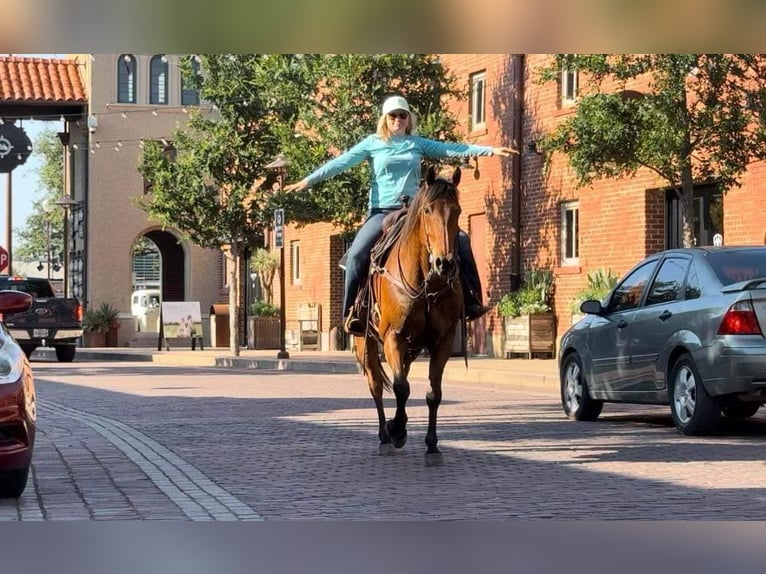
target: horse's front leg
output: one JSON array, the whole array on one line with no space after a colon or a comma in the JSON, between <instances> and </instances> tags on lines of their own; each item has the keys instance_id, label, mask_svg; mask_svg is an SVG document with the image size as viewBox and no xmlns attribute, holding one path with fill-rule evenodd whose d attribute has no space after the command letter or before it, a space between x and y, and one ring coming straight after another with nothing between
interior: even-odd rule
<instances>
[{"instance_id":1,"label":"horse's front leg","mask_svg":"<svg viewBox=\"0 0 766 574\"><path fill-rule=\"evenodd\" d=\"M406 363L407 349L406 340L395 333L390 331L384 343L384 353L393 375L393 389L396 399L396 410L394 418L388 421L387 430L395 448L401 448L405 445L407 438L406 424L408 419L406 412L406 404L410 394L410 385L407 379L409 369Z\"/></svg>"},{"instance_id":2,"label":"horse's front leg","mask_svg":"<svg viewBox=\"0 0 766 574\"><path fill-rule=\"evenodd\" d=\"M428 428L425 440L427 448L425 459L425 466L435 466L443 463L443 457L437 446L438 440L436 429L438 411L442 398L442 380L444 369L451 353L453 336L441 338L434 348L430 349L429 373L430 389L425 396L428 408Z\"/></svg>"},{"instance_id":3,"label":"horse's front leg","mask_svg":"<svg viewBox=\"0 0 766 574\"><path fill-rule=\"evenodd\" d=\"M363 338L356 338L355 343L356 356L363 368L368 381L368 386L375 404L379 422L379 454L384 455L393 454L394 448L387 429L383 400L383 392L387 380L381 364L377 349L377 342L371 338L367 342L366 346Z\"/></svg>"}]
</instances>

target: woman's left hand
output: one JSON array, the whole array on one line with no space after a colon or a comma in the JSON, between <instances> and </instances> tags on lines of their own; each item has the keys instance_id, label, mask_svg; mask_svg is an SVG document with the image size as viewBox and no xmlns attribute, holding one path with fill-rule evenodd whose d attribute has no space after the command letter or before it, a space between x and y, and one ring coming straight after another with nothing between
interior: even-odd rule
<instances>
[{"instance_id":1,"label":"woman's left hand","mask_svg":"<svg viewBox=\"0 0 766 574\"><path fill-rule=\"evenodd\" d=\"M514 148L508 147L493 147L493 155L507 157L513 154L519 154L519 151Z\"/></svg>"}]
</instances>

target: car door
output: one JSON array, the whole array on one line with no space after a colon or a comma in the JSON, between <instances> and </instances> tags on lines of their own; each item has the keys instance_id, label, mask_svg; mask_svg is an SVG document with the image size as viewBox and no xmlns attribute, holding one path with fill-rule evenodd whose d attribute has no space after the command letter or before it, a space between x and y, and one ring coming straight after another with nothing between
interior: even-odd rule
<instances>
[{"instance_id":1,"label":"car door","mask_svg":"<svg viewBox=\"0 0 766 574\"><path fill-rule=\"evenodd\" d=\"M684 327L685 322L684 311L683 285L691 260L689 256L674 254L665 258L660 262L658 270L652 281L643 304L636 312L631 328L629 379L622 390L629 392L657 391L656 378L656 365L659 354L673 334Z\"/></svg>"},{"instance_id":2,"label":"car door","mask_svg":"<svg viewBox=\"0 0 766 574\"><path fill-rule=\"evenodd\" d=\"M613 291L606 306L605 312L600 316L594 317L589 327L587 337L591 369L590 378L594 392L600 394L600 398L611 398L614 393L619 392L629 382L631 325L644 295L646 289L657 266L658 258L652 258L639 265L624 278Z\"/></svg>"}]
</instances>

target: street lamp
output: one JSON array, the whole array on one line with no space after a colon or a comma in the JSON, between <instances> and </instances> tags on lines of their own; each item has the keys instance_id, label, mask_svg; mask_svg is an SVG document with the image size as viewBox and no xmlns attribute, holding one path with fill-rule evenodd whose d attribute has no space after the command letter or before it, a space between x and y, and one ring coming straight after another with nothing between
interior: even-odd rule
<instances>
[{"instance_id":1,"label":"street lamp","mask_svg":"<svg viewBox=\"0 0 766 574\"><path fill-rule=\"evenodd\" d=\"M63 248L64 288L64 297L68 298L70 293L69 284L69 212L70 208L79 204L79 202L66 195L54 202L54 204L64 208L63 232Z\"/></svg>"},{"instance_id":2,"label":"street lamp","mask_svg":"<svg viewBox=\"0 0 766 574\"><path fill-rule=\"evenodd\" d=\"M286 326L285 291L285 265L284 242L284 229L282 226L281 245L279 246L280 252L280 265L279 269L280 289L280 350L277 355L277 359L289 359L289 354L286 350L285 340ZM280 154L275 160L265 166L266 169L278 171L279 183L279 189L283 191L286 168L289 162ZM284 221L278 222L274 221L278 225L284 225ZM275 242L277 238L276 228L275 230ZM275 221L277 216L278 209L275 213Z\"/></svg>"}]
</instances>

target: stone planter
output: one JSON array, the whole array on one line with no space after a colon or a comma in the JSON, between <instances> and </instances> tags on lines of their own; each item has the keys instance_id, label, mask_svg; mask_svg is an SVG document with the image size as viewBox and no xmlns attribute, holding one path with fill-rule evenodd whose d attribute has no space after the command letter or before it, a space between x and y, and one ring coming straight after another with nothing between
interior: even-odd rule
<instances>
[{"instance_id":1,"label":"stone planter","mask_svg":"<svg viewBox=\"0 0 766 574\"><path fill-rule=\"evenodd\" d=\"M248 319L247 349L280 349L280 317L275 317L250 316Z\"/></svg>"},{"instance_id":2,"label":"stone planter","mask_svg":"<svg viewBox=\"0 0 766 574\"><path fill-rule=\"evenodd\" d=\"M524 354L531 358L536 355L545 355L551 358L555 356L556 321L553 312L539 314L527 315L514 318L504 317L505 344L504 349L507 359L516 354Z\"/></svg>"}]
</instances>

